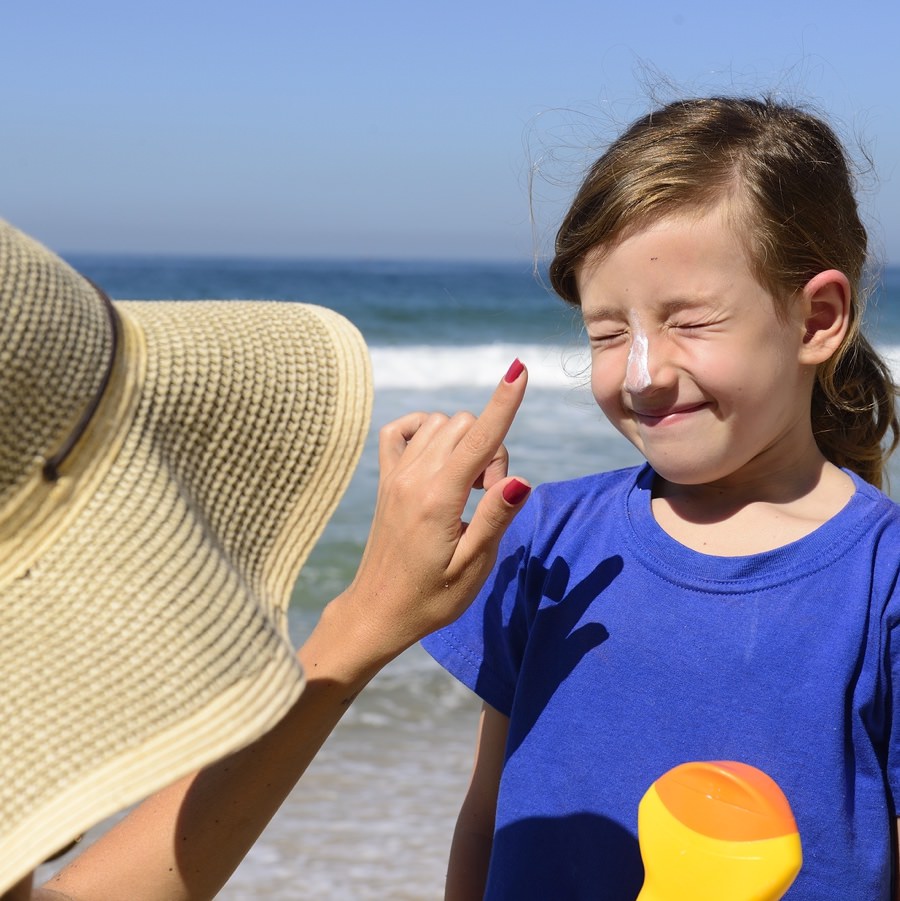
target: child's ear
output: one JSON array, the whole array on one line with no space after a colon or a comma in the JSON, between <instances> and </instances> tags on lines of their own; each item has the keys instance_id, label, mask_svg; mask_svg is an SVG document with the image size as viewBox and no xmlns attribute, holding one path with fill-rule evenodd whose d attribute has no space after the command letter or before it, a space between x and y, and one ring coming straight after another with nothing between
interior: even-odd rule
<instances>
[{"instance_id":1,"label":"child's ear","mask_svg":"<svg viewBox=\"0 0 900 901\"><path fill-rule=\"evenodd\" d=\"M817 274L802 288L801 301L804 305L805 333L800 351L800 362L817 365L829 359L839 348L850 325L850 307L851 291L849 280L842 272L832 269Z\"/></svg>"}]
</instances>

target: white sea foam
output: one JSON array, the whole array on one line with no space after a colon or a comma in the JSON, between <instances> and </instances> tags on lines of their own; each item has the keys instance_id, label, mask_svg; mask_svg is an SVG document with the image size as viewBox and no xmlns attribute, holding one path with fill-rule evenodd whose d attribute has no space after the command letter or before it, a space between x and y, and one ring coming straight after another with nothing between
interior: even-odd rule
<instances>
[{"instance_id":1,"label":"white sea foam","mask_svg":"<svg viewBox=\"0 0 900 901\"><path fill-rule=\"evenodd\" d=\"M496 343L484 345L454 347L445 345L375 346L370 348L376 389L392 389L423 390L451 387L492 387L498 382L514 359L518 358L528 367L530 388L572 388L582 376L589 364L586 350L574 346Z\"/></svg>"},{"instance_id":2,"label":"white sea foam","mask_svg":"<svg viewBox=\"0 0 900 901\"><path fill-rule=\"evenodd\" d=\"M442 345L376 346L370 347L376 390L392 389L423 390L453 387L493 387L503 375L511 362L517 357L528 366L530 388L569 389L584 383L590 364L589 352L586 347L557 345L494 343L482 345L451 346ZM886 345L878 348L895 374L900 379L900 345Z\"/></svg>"}]
</instances>

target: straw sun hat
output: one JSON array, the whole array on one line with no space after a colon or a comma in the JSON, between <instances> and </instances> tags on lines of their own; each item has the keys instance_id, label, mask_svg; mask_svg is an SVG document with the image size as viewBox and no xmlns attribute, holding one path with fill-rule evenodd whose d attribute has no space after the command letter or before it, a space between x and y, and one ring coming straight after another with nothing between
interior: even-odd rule
<instances>
[{"instance_id":1,"label":"straw sun hat","mask_svg":"<svg viewBox=\"0 0 900 901\"><path fill-rule=\"evenodd\" d=\"M331 311L302 304L236 301L111 303L101 291L36 242L0 221L0 893L97 821L261 735L284 714L303 688L303 675L286 635L286 605L298 572L345 489L364 443L371 406L371 369L357 329Z\"/></svg>"}]
</instances>

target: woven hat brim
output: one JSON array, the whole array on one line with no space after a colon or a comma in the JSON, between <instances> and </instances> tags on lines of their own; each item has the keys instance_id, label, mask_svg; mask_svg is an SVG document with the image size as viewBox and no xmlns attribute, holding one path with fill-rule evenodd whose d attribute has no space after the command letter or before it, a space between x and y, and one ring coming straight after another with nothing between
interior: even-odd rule
<instances>
[{"instance_id":1,"label":"woven hat brim","mask_svg":"<svg viewBox=\"0 0 900 901\"><path fill-rule=\"evenodd\" d=\"M366 436L371 408L371 374L362 338L352 325L331 311L298 303L230 302L129 302L117 304L134 354L144 354L133 406L115 454L97 460L90 497L75 496L64 530L23 569L0 581L0 717L5 725L0 743L0 892L58 848L100 820L186 774L254 740L278 721L300 694L304 678L286 633L286 609L296 576L348 484Z\"/></svg>"}]
</instances>

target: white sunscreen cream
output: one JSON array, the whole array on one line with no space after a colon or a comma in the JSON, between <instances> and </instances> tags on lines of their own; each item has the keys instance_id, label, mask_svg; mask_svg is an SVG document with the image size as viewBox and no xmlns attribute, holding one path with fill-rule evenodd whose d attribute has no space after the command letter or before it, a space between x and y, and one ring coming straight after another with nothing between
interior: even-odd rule
<instances>
[{"instance_id":1,"label":"white sunscreen cream","mask_svg":"<svg viewBox=\"0 0 900 901\"><path fill-rule=\"evenodd\" d=\"M639 326L633 330L632 340L627 360L626 370L625 387L627 391L636 392L646 390L651 384L648 362L648 340L646 335Z\"/></svg>"}]
</instances>

